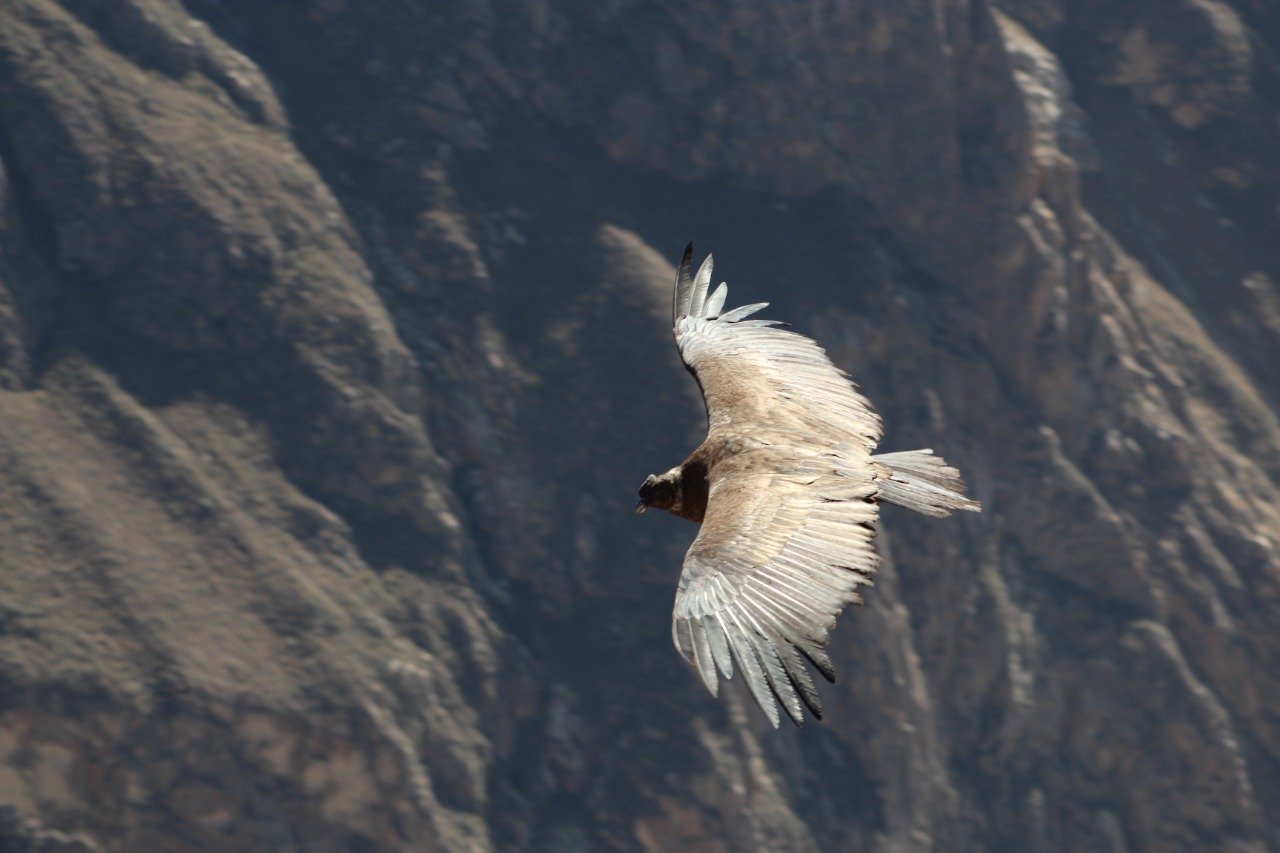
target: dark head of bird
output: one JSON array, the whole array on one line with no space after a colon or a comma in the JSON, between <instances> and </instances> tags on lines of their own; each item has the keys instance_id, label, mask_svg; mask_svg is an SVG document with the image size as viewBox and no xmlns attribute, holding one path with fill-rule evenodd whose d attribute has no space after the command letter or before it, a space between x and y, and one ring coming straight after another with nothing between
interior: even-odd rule
<instances>
[{"instance_id":1,"label":"dark head of bird","mask_svg":"<svg viewBox=\"0 0 1280 853\"><path fill-rule=\"evenodd\" d=\"M681 500L680 473L679 467L662 475L649 475L639 489L639 499L636 505L636 513L642 513L650 507L665 510L679 514Z\"/></svg>"}]
</instances>

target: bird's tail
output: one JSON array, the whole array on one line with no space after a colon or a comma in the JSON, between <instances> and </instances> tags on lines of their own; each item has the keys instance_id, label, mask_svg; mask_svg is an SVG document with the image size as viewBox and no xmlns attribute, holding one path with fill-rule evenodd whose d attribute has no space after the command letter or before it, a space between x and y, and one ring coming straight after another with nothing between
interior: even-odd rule
<instances>
[{"instance_id":1,"label":"bird's tail","mask_svg":"<svg viewBox=\"0 0 1280 853\"><path fill-rule=\"evenodd\" d=\"M937 517L949 516L954 510L981 511L980 503L964 496L964 483L958 471L950 466L930 449L917 450L874 455L872 459L885 465L891 470L891 477L880 482L879 498L926 515Z\"/></svg>"}]
</instances>

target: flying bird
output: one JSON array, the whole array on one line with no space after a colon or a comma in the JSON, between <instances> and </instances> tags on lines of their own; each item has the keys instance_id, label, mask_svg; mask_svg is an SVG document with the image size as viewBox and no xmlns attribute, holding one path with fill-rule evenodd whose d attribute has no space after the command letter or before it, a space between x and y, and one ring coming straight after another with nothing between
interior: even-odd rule
<instances>
[{"instance_id":1,"label":"flying bird","mask_svg":"<svg viewBox=\"0 0 1280 853\"><path fill-rule=\"evenodd\" d=\"M829 632L845 605L861 602L860 587L870 584L879 560L873 546L879 503L888 501L930 516L944 517L956 510L978 511L981 505L965 496L961 475L928 449L873 455L882 434L881 421L844 372L834 366L817 343L770 320L748 319L769 303L751 304L723 312L728 284L709 292L713 266L711 255L692 273L693 244L687 246L677 272L672 311L673 332L682 360L702 390L708 421L708 437L679 465L646 479L639 490L638 512L657 507L702 525L684 559L674 606L673 639L678 652L694 665L711 694L718 694L718 672L728 680L739 669L753 697L775 727L779 726L778 702L796 725L804 724L804 707L821 720L822 704L804 660L831 682L836 674L825 649Z\"/></svg>"}]
</instances>

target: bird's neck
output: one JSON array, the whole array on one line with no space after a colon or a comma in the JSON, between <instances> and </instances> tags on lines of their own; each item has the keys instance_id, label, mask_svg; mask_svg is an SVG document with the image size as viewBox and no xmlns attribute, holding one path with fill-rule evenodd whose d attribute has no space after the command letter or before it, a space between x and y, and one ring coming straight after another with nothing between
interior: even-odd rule
<instances>
[{"instance_id":1,"label":"bird's neck","mask_svg":"<svg viewBox=\"0 0 1280 853\"><path fill-rule=\"evenodd\" d=\"M680 517L699 523L703 520L706 511L709 487L707 479L707 466L698 459L691 457L678 470L678 500L670 511Z\"/></svg>"}]
</instances>

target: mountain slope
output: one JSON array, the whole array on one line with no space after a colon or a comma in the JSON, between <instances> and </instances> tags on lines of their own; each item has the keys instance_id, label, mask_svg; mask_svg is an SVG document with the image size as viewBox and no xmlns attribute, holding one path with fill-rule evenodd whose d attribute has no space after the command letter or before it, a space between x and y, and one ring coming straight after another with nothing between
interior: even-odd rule
<instances>
[{"instance_id":1,"label":"mountain slope","mask_svg":"<svg viewBox=\"0 0 1280 853\"><path fill-rule=\"evenodd\" d=\"M294 6L230 0L17 0L0 11L0 796L0 840L14 849L875 849L1263 849L1280 844L1279 644L1272 629L1280 603L1280 298L1275 241L1277 19L1246 1L1109 4L1081 0L922 4L615 3L569 12L530 2ZM771 313L820 338L886 415L886 450L933 445L964 472L985 513L942 523L886 510L878 587L837 628L832 651L841 671L823 725L772 733L736 688L712 701L669 646L669 608L690 525L629 513L640 480L675 463L698 440L702 414L665 329L671 260L687 238L715 251L736 303L772 299Z\"/></svg>"}]
</instances>

